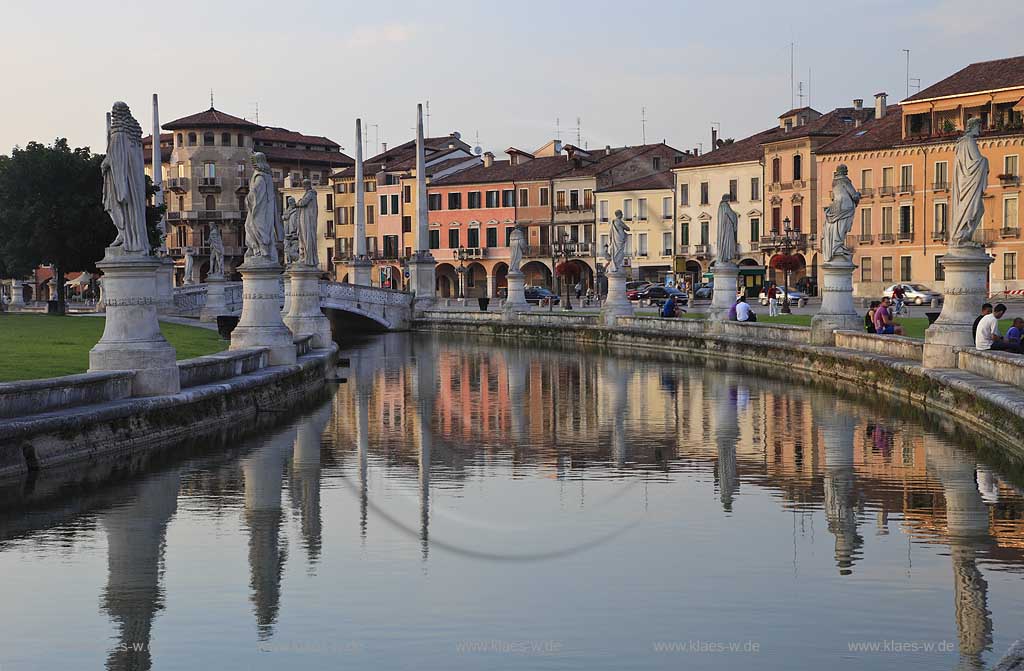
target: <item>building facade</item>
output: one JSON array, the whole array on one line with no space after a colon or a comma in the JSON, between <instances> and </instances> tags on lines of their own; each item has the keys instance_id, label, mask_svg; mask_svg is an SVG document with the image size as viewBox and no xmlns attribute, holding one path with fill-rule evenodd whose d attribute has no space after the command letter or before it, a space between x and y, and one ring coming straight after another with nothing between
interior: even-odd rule
<instances>
[{"instance_id":1,"label":"building facade","mask_svg":"<svg viewBox=\"0 0 1024 671\"><path fill-rule=\"evenodd\" d=\"M674 261L676 250L676 225L675 184L673 172L668 170L646 177L598 190L596 195L597 205L598 257L602 258L609 245L610 223L618 209L623 212L623 221L631 228L627 236L626 256L630 259L631 275L634 279L657 283L664 283L666 276L674 275Z\"/></svg>"}]
</instances>

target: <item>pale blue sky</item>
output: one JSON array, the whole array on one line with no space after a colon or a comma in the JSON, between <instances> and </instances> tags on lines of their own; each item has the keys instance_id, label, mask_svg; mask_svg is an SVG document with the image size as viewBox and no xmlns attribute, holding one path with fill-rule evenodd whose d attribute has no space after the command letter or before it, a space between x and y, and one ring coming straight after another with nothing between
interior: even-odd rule
<instances>
[{"instance_id":1,"label":"pale blue sky","mask_svg":"<svg viewBox=\"0 0 1024 671\"><path fill-rule=\"evenodd\" d=\"M1024 54L1019 31L1024 22L1024 5L997 0L952 1L764 2L574 1L313 2L309 0L228 2L181 0L159 3L54 0L50 2L6 3L0 9L0 58L5 104L0 109L0 152L14 145L66 135L72 144L102 149L104 113L117 98L127 101L145 128L150 127L150 93L159 92L164 122L208 108L211 86L218 109L252 119L258 101L261 122L331 137L352 151L354 118L362 115L372 144L378 131L392 145L412 137L416 102L430 99L432 135L457 130L498 154L511 144L532 150L554 136L556 117L561 119L562 139L576 141L576 117L582 119L582 141L593 147L641 142L641 108L646 107L648 142L663 139L680 148L709 147L711 122L721 122L722 136L739 138L771 125L790 105L789 42L796 42L796 79L810 82L811 105L824 111L885 89L893 102L906 95L904 47L911 49L911 74L926 86L971 62Z\"/></svg>"}]
</instances>

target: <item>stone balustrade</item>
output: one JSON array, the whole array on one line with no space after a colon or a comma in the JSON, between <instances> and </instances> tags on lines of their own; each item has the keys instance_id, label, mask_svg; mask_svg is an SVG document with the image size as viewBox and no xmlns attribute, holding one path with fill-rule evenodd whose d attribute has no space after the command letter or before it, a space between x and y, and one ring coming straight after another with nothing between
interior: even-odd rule
<instances>
[{"instance_id":1,"label":"stone balustrade","mask_svg":"<svg viewBox=\"0 0 1024 671\"><path fill-rule=\"evenodd\" d=\"M306 335L304 336L296 337L294 341L296 349L296 356L299 357L305 356L311 352L313 348L313 335Z\"/></svg>"},{"instance_id":2,"label":"stone balustrade","mask_svg":"<svg viewBox=\"0 0 1024 671\"><path fill-rule=\"evenodd\" d=\"M497 312L493 312L450 310L427 310L419 312L423 318L430 319L449 319L488 322L498 322L502 321L503 317L502 313Z\"/></svg>"},{"instance_id":3,"label":"stone balustrade","mask_svg":"<svg viewBox=\"0 0 1024 671\"><path fill-rule=\"evenodd\" d=\"M958 368L975 374L1024 389L1024 357L1018 354L993 350L983 351L968 348L964 348L957 351L958 363Z\"/></svg>"},{"instance_id":4,"label":"stone balustrade","mask_svg":"<svg viewBox=\"0 0 1024 671\"><path fill-rule=\"evenodd\" d=\"M800 344L809 344L811 337L811 331L809 327L772 323L727 321L716 322L715 326L721 335L732 338Z\"/></svg>"},{"instance_id":5,"label":"stone balustrade","mask_svg":"<svg viewBox=\"0 0 1024 671\"><path fill-rule=\"evenodd\" d=\"M635 317L619 317L616 324L618 328L641 331L682 334L699 337L704 335L706 328L705 320L650 317Z\"/></svg>"},{"instance_id":6,"label":"stone balustrade","mask_svg":"<svg viewBox=\"0 0 1024 671\"><path fill-rule=\"evenodd\" d=\"M131 397L134 373L129 371L112 371L81 374L34 380L0 383L0 418L14 418L66 408L108 402Z\"/></svg>"},{"instance_id":7,"label":"stone balustrade","mask_svg":"<svg viewBox=\"0 0 1024 671\"><path fill-rule=\"evenodd\" d=\"M203 356L178 362L181 384L182 389L219 381L253 372L268 366L267 349L249 349Z\"/></svg>"},{"instance_id":8,"label":"stone balustrade","mask_svg":"<svg viewBox=\"0 0 1024 671\"><path fill-rule=\"evenodd\" d=\"M924 341L903 336L871 334L865 332L840 330L835 332L836 346L842 348L919 362L923 359Z\"/></svg>"}]
</instances>

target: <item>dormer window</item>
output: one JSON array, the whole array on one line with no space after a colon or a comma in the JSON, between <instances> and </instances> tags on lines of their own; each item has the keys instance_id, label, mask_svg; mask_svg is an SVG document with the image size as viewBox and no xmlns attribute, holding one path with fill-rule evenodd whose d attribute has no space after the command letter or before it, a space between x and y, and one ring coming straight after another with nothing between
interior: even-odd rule
<instances>
[{"instance_id":1,"label":"dormer window","mask_svg":"<svg viewBox=\"0 0 1024 671\"><path fill-rule=\"evenodd\" d=\"M785 130L787 133L791 131L793 126L793 124L792 119L789 119L785 120Z\"/></svg>"},{"instance_id":2,"label":"dormer window","mask_svg":"<svg viewBox=\"0 0 1024 671\"><path fill-rule=\"evenodd\" d=\"M204 146L215 146L215 136L213 132L208 132L204 133L204 137L203 142Z\"/></svg>"},{"instance_id":3,"label":"dormer window","mask_svg":"<svg viewBox=\"0 0 1024 671\"><path fill-rule=\"evenodd\" d=\"M197 134L194 132L190 132L188 135L188 146L196 146L197 142Z\"/></svg>"}]
</instances>

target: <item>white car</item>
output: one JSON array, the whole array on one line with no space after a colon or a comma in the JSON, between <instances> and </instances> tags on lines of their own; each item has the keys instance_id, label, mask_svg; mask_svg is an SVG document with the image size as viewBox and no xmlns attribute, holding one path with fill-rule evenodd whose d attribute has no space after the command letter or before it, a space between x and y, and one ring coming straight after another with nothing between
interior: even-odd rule
<instances>
[{"instance_id":1,"label":"white car","mask_svg":"<svg viewBox=\"0 0 1024 671\"><path fill-rule=\"evenodd\" d=\"M801 299L805 299L807 296L803 293L794 289L789 289L789 301L791 305L797 304ZM763 288L758 297L761 305L766 306L770 303L766 292ZM780 306L782 305L785 291L782 287L777 287L778 293L777 299Z\"/></svg>"},{"instance_id":2,"label":"white car","mask_svg":"<svg viewBox=\"0 0 1024 671\"><path fill-rule=\"evenodd\" d=\"M942 299L942 294L923 285L903 283L899 285L892 285L885 289L882 296L888 298L893 298L893 292L896 286L902 286L904 290L904 302L908 304L913 304L917 305L930 304L933 299Z\"/></svg>"}]
</instances>

